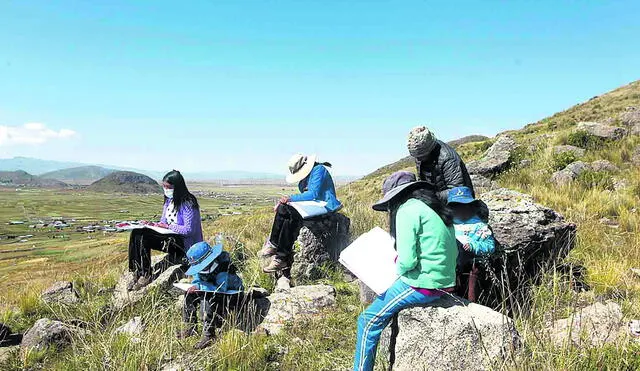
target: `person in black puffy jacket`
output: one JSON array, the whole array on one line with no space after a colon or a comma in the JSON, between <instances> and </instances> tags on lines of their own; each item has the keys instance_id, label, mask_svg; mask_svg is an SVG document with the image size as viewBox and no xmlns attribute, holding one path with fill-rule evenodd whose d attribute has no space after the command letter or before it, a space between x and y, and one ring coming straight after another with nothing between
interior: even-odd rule
<instances>
[{"instance_id":1,"label":"person in black puffy jacket","mask_svg":"<svg viewBox=\"0 0 640 371\"><path fill-rule=\"evenodd\" d=\"M438 197L442 202L446 204L449 190L453 188L463 186L471 189L475 198L475 193L472 182L464 162L453 148L447 144L437 139L433 133L425 126L421 126L413 128L409 134L407 147L411 156L415 159L417 168L417 173L419 180L427 181L435 185Z\"/></svg>"}]
</instances>

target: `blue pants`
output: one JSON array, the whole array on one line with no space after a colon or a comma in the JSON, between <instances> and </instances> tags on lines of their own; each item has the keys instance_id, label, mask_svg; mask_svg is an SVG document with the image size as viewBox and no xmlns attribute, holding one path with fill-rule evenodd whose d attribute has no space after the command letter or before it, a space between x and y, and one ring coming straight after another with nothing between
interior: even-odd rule
<instances>
[{"instance_id":1,"label":"blue pants","mask_svg":"<svg viewBox=\"0 0 640 371\"><path fill-rule=\"evenodd\" d=\"M430 303L440 298L437 296L427 296L417 291L399 279L382 295L378 296L369 307L364 310L359 317L355 357L353 370L373 370L379 339L383 330L389 323L393 315L408 307Z\"/></svg>"}]
</instances>

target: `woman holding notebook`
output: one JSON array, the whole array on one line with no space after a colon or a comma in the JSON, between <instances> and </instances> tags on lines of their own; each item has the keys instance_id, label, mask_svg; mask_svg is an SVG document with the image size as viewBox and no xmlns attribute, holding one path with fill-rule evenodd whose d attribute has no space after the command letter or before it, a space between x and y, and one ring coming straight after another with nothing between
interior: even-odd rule
<instances>
[{"instance_id":1,"label":"woman holding notebook","mask_svg":"<svg viewBox=\"0 0 640 371\"><path fill-rule=\"evenodd\" d=\"M414 174L407 172L396 172L385 180L383 186L384 197L373 206L373 210L389 212L390 234L395 238L397 254L396 269L399 279L383 294L377 297L370 306L363 311L358 320L358 328L354 365L353 370L373 370L378 343L381 333L395 314L408 307L427 304L436 300L445 293L453 291L455 287L457 250L452 214L445 204L440 201L432 185L423 181L417 182Z\"/></svg>"},{"instance_id":2,"label":"woman holding notebook","mask_svg":"<svg viewBox=\"0 0 640 371\"><path fill-rule=\"evenodd\" d=\"M129 290L137 290L149 284L152 280L150 249L168 252L168 261L174 264L181 264L186 252L193 244L203 241L203 237L198 200L189 192L182 174L175 169L163 176L164 203L162 216L159 223L147 223L154 226L170 230L174 234L163 234L147 228L132 230L129 245L129 270L134 273L135 281Z\"/></svg>"},{"instance_id":3,"label":"woman holding notebook","mask_svg":"<svg viewBox=\"0 0 640 371\"><path fill-rule=\"evenodd\" d=\"M342 204L337 198L333 180L327 168L331 167L330 163L318 163L316 155L308 155L296 154L289 161L288 166L290 174L286 178L287 182L293 184L298 183L299 194L282 197L275 209L276 214L274 220L270 236L259 254L262 259L268 260L267 265L263 268L264 272L269 273L283 270L289 267L292 262L293 246L302 226L303 220L335 212L342 208Z\"/></svg>"}]
</instances>

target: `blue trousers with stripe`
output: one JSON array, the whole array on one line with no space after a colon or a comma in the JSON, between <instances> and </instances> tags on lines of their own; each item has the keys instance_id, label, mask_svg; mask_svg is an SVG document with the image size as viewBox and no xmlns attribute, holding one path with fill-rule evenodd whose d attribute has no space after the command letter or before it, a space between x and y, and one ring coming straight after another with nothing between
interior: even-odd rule
<instances>
[{"instance_id":1,"label":"blue trousers with stripe","mask_svg":"<svg viewBox=\"0 0 640 371\"><path fill-rule=\"evenodd\" d=\"M354 364L353 370L373 370L378 344L382 331L389 323L394 315L403 309L408 307L431 303L439 298L436 296L427 296L419 292L400 280L397 280L384 294L377 297L370 306L365 309L358 318L358 328Z\"/></svg>"}]
</instances>

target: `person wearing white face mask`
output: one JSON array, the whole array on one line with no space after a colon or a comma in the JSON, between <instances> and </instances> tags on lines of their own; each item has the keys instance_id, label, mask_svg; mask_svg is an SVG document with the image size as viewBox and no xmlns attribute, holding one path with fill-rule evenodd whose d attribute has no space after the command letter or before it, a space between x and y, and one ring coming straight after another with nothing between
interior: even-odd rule
<instances>
[{"instance_id":1,"label":"person wearing white face mask","mask_svg":"<svg viewBox=\"0 0 640 371\"><path fill-rule=\"evenodd\" d=\"M164 235L149 229L140 229L132 231L129 246L129 270L134 272L136 278L135 283L130 289L136 290L145 286L151 282L151 274L150 253L151 249L168 252L168 260L175 264L180 264L186 255L185 251L193 245L203 240L200 212L198 202L194 195L189 192L182 174L176 170L172 170L163 177L164 204L162 216L160 222L151 224L159 227L172 230L176 235Z\"/></svg>"}]
</instances>

